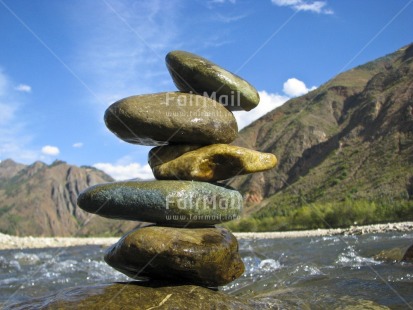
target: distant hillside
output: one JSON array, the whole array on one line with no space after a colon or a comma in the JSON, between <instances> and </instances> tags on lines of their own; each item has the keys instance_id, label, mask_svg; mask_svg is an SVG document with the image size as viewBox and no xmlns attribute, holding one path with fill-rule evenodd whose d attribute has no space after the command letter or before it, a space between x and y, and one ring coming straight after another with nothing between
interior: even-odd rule
<instances>
[{"instance_id":1,"label":"distant hillside","mask_svg":"<svg viewBox=\"0 0 413 310\"><path fill-rule=\"evenodd\" d=\"M76 167L61 161L56 161L50 165L38 161L30 165L23 165L9 159L0 162L0 232L14 235L55 236L113 235L122 233L135 227L137 222L110 220L89 214L78 208L76 203L78 194L91 185L113 181L111 177L99 170L92 167Z\"/></svg>"},{"instance_id":2,"label":"distant hillside","mask_svg":"<svg viewBox=\"0 0 413 310\"><path fill-rule=\"evenodd\" d=\"M246 201L245 220L230 223L228 227L238 230L275 230L311 228L360 224L383 220L413 220L413 45L409 45L394 53L340 74L317 89L301 97L295 98L267 114L242 130L234 144L276 154L280 164L271 171L233 178L226 183L241 191ZM100 234L112 235L122 233L134 227L137 222L117 221L105 219L85 213L76 206L77 195L84 189L94 184L112 181L110 177L97 169L89 167L77 167L58 161L50 165L38 162L28 166L5 160L0 163L0 232L19 235L53 235L66 236Z\"/></svg>"},{"instance_id":3,"label":"distant hillside","mask_svg":"<svg viewBox=\"0 0 413 310\"><path fill-rule=\"evenodd\" d=\"M391 208L398 204L402 210L399 217L412 215L413 171L413 45L409 45L394 53L340 74L317 89L303 96L293 99L259 119L241 131L234 144L276 154L279 160L279 167L267 172L234 178L227 183L240 190L249 204L246 213L251 215L254 220L244 224L244 229L283 229L282 220L293 220L301 217L299 213L307 212L306 217L322 217L321 225L334 224L334 217L340 216L337 212L330 210L338 206L343 210L353 203L363 202L364 208L377 208L377 212L388 212L381 209ZM296 210L310 205L320 207L317 214L313 214L311 209ZM331 223L325 223L327 215L330 211ZM293 228L309 228L297 223Z\"/></svg>"}]
</instances>

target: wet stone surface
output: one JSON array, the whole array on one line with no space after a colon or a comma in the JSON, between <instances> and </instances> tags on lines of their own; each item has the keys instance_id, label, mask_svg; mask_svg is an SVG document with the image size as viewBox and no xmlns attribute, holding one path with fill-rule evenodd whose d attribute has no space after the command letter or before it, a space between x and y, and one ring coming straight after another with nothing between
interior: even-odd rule
<instances>
[{"instance_id":1,"label":"wet stone surface","mask_svg":"<svg viewBox=\"0 0 413 310\"><path fill-rule=\"evenodd\" d=\"M186 309L190 310L199 309L257 309L250 301L198 286L182 284L182 283L173 283L154 281L148 282L111 283L92 286L82 286L63 290L53 295L34 299L8 306L6 309L22 310L35 309L79 309L83 310L120 309Z\"/></svg>"},{"instance_id":2,"label":"wet stone surface","mask_svg":"<svg viewBox=\"0 0 413 310\"><path fill-rule=\"evenodd\" d=\"M258 105L260 100L259 95L255 88L249 83L243 79L206 59L197 55L183 51L172 51L166 55L166 63L169 71L175 84L180 91L197 93L205 95L218 101L231 111L242 110L248 111L254 108Z\"/></svg>"},{"instance_id":3,"label":"wet stone surface","mask_svg":"<svg viewBox=\"0 0 413 310\"><path fill-rule=\"evenodd\" d=\"M156 223L165 226L174 226L205 227L237 218L242 212L242 195L237 191L226 187L204 182L182 181L124 181L95 185L82 192L78 198L78 206L88 212L110 218L141 221Z\"/></svg>"},{"instance_id":4,"label":"wet stone surface","mask_svg":"<svg viewBox=\"0 0 413 310\"><path fill-rule=\"evenodd\" d=\"M139 279L144 276L161 279L174 279L205 286L222 286L241 276L244 271L244 265L238 252L238 243L235 237L227 230L223 228L203 228L193 229L152 226L136 230L124 236L118 242L108 249L105 255L105 261L115 269L133 278Z\"/></svg>"},{"instance_id":5,"label":"wet stone surface","mask_svg":"<svg viewBox=\"0 0 413 310\"><path fill-rule=\"evenodd\" d=\"M237 137L238 131L236 120L232 113L216 101L200 95L175 92L166 92L161 93L128 97L114 103L106 110L104 118L106 126L119 138L130 143L144 145L163 145L171 143L202 144L200 145L215 143L230 143Z\"/></svg>"},{"instance_id":6,"label":"wet stone surface","mask_svg":"<svg viewBox=\"0 0 413 310\"><path fill-rule=\"evenodd\" d=\"M156 179L170 179L204 181L216 181L223 180L240 175L264 171L274 168L277 163L277 158L272 153L263 153L248 149L236 146L224 144L215 144L190 150L190 146L163 146L152 149L149 154L149 163ZM184 149L189 149L189 151L183 153ZM178 156L173 158L174 153Z\"/></svg>"}]
</instances>

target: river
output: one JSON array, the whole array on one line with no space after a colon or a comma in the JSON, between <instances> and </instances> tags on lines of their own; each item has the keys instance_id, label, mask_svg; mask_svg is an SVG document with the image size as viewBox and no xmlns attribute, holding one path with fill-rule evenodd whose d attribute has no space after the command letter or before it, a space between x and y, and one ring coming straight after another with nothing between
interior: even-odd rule
<instances>
[{"instance_id":1,"label":"river","mask_svg":"<svg viewBox=\"0 0 413 310\"><path fill-rule=\"evenodd\" d=\"M240 239L240 249L246 268L244 275L239 279L220 289L230 294L265 299L279 300L282 308L289 309L344 309L360 306L366 308L379 305L393 309L413 309L413 263L387 262L374 259L375 255L382 251L395 248L404 249L413 244L413 232L407 233L389 233L348 236L332 236L278 239ZM64 288L76 286L117 281L128 281L127 277L111 268L102 260L104 249L99 246L79 246L75 247L16 250L0 250L0 306L52 293Z\"/></svg>"}]
</instances>

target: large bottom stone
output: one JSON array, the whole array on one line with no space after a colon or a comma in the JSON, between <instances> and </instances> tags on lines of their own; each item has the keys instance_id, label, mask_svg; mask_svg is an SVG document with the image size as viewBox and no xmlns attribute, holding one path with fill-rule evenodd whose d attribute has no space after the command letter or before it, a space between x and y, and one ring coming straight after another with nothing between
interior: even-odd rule
<instances>
[{"instance_id":1,"label":"large bottom stone","mask_svg":"<svg viewBox=\"0 0 413 310\"><path fill-rule=\"evenodd\" d=\"M108 249L104 257L106 262L115 269L135 279L146 277L162 279L180 279L187 282L212 287L224 285L241 276L244 271L244 265L238 252L238 243L235 237L227 230L223 228L206 228L190 229L153 226L136 230L122 237L118 242Z\"/></svg>"},{"instance_id":2,"label":"large bottom stone","mask_svg":"<svg viewBox=\"0 0 413 310\"><path fill-rule=\"evenodd\" d=\"M199 309L256 309L253 301L249 301L205 288L191 285L166 284L152 281L147 283L143 282L118 283L66 289L52 295L23 302L6 307L6 309L20 310L37 309L78 309L83 310L122 309L186 309L190 310Z\"/></svg>"}]
</instances>

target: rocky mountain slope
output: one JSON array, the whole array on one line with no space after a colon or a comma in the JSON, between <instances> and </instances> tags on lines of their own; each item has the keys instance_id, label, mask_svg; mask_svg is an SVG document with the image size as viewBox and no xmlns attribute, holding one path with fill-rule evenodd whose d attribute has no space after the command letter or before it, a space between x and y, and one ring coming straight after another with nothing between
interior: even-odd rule
<instances>
[{"instance_id":1,"label":"rocky mountain slope","mask_svg":"<svg viewBox=\"0 0 413 310\"><path fill-rule=\"evenodd\" d=\"M31 165L21 165L9 159L0 162L0 232L15 235L52 236L68 236L105 235L119 234L135 227L137 222L118 221L105 219L85 212L77 206L77 197L80 192L91 185L113 181L111 177L103 172L92 167L76 167L61 161L56 161L50 165L37 161Z\"/></svg>"},{"instance_id":2,"label":"rocky mountain slope","mask_svg":"<svg viewBox=\"0 0 413 310\"><path fill-rule=\"evenodd\" d=\"M268 216L276 216L281 209L297 207L312 203L329 202L363 199L369 200L386 199L390 202L395 199L409 200L413 193L413 45L409 45L391 54L340 74L317 89L303 96L290 100L280 107L270 112L242 130L234 144L276 154L279 160L279 167L267 172L234 178L227 183L240 190L249 204L247 214L261 210ZM265 216L257 212L256 217Z\"/></svg>"},{"instance_id":3,"label":"rocky mountain slope","mask_svg":"<svg viewBox=\"0 0 413 310\"><path fill-rule=\"evenodd\" d=\"M234 144L261 151L276 154L280 164L271 171L233 178L226 182L241 191L247 203L246 216L251 215L255 222L244 229L278 230L282 221L300 222L298 216L290 211L302 209L307 218L320 217L325 222L328 215L312 214L306 206L328 204L321 212L330 213L331 222L348 215L330 211L334 206L345 207L347 202L354 207L360 201L368 201L367 208L374 212L375 202L383 205L381 218L386 218L386 214L397 212L400 219L409 220L405 215L412 214L413 178L413 45L409 45L391 54L340 74L317 89L303 96L290 100L280 107L270 112L242 130ZM39 161L27 166L7 160L0 162L0 232L17 235L57 236L113 235L122 233L135 227L137 222L109 220L83 212L76 204L77 195L84 189L94 184L112 181L109 176L92 167L75 167L58 160L49 166ZM402 208L391 210L400 200ZM300 228L315 228L304 225Z\"/></svg>"}]
</instances>

